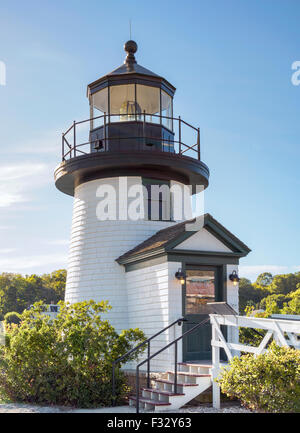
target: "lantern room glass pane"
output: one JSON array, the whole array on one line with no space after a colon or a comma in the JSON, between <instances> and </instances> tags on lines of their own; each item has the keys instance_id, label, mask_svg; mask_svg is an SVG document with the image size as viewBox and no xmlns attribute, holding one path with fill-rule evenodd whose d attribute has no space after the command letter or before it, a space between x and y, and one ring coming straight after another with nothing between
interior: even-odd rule
<instances>
[{"instance_id":1,"label":"lantern room glass pane","mask_svg":"<svg viewBox=\"0 0 300 433\"><path fill-rule=\"evenodd\" d=\"M91 102L91 117L94 118L100 116L102 116L104 112L108 113L108 88L105 88L91 95L90 104ZM103 118L99 118L101 119L94 119L91 123L91 129L96 128L103 125Z\"/></svg>"},{"instance_id":2,"label":"lantern room glass pane","mask_svg":"<svg viewBox=\"0 0 300 433\"><path fill-rule=\"evenodd\" d=\"M156 117L160 115L160 89L156 87L149 86L137 84L137 102L143 114L144 110L146 114L146 121L153 123L160 123L160 117Z\"/></svg>"},{"instance_id":3,"label":"lantern room glass pane","mask_svg":"<svg viewBox=\"0 0 300 433\"><path fill-rule=\"evenodd\" d=\"M110 87L110 114L113 115L110 119L111 122L122 121L130 121L135 120L140 118L141 113L141 109L135 100L135 84L127 84L125 85L118 85Z\"/></svg>"},{"instance_id":4,"label":"lantern room glass pane","mask_svg":"<svg viewBox=\"0 0 300 433\"><path fill-rule=\"evenodd\" d=\"M172 118L172 98L166 92L162 90L161 92L162 116L164 116ZM162 118L162 124L168 128L168 129L173 130L173 128L172 119L164 118Z\"/></svg>"}]
</instances>

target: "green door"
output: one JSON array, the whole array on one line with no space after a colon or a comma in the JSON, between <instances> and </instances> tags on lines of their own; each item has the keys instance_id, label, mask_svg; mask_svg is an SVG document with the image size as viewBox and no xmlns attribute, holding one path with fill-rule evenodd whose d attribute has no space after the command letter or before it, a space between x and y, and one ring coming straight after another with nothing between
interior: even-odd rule
<instances>
[{"instance_id":1,"label":"green door","mask_svg":"<svg viewBox=\"0 0 300 433\"><path fill-rule=\"evenodd\" d=\"M208 302L223 301L222 267L204 266L191 267L186 266L186 282L183 291L183 299L184 317L188 320L184 324L183 331L186 331L208 317L207 307L206 305ZM195 331L183 339L183 361L211 360L211 326L209 321L208 323L200 327L199 330Z\"/></svg>"}]
</instances>

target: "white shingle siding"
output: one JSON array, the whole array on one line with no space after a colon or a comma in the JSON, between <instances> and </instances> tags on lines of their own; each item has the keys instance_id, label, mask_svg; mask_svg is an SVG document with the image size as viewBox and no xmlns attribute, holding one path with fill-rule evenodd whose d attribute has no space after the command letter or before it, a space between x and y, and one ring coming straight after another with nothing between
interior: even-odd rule
<instances>
[{"instance_id":1,"label":"white shingle siding","mask_svg":"<svg viewBox=\"0 0 300 433\"><path fill-rule=\"evenodd\" d=\"M87 182L78 186L75 190L70 248L65 300L72 303L90 299L97 301L108 300L113 308L106 316L119 331L128 327L128 316L127 293L124 268L115 262L116 258L137 245L161 229L170 226L173 222L138 220L140 221L101 221L96 218L96 207L101 199L96 196L96 190L101 185L107 184L118 188L119 178L110 178ZM128 188L134 184L141 184L141 177L128 177Z\"/></svg>"},{"instance_id":2,"label":"white shingle siding","mask_svg":"<svg viewBox=\"0 0 300 433\"><path fill-rule=\"evenodd\" d=\"M127 290L128 298L128 307L129 327L140 327L146 334L149 337L182 316L182 308L181 285L175 277L176 270L180 267L180 263L166 262L160 264L140 269L126 273ZM182 328L176 325L168 330L151 341L151 353L152 354L179 336ZM171 367L174 359L173 347L166 350L156 357L151 362L151 369L154 371L163 371ZM181 360L181 344L179 344L178 360Z\"/></svg>"}]
</instances>

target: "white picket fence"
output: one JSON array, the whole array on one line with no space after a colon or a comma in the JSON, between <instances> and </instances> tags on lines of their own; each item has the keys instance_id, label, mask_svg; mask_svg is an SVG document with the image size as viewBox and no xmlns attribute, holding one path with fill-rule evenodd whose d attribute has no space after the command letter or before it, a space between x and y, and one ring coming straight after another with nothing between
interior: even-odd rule
<instances>
[{"instance_id":1,"label":"white picket fence","mask_svg":"<svg viewBox=\"0 0 300 433\"><path fill-rule=\"evenodd\" d=\"M295 320L268 318L262 318L242 316L228 315L210 314L210 320L212 327L212 355L213 403L213 407L220 408L220 386L215 382L215 378L219 375L221 366L220 361L220 349L223 348L229 361L237 352L248 352L257 355L264 353L267 345L271 338L273 337L277 344L281 346L290 346L300 350L300 320ZM225 337L221 329L221 325L233 327L242 327L267 330L266 334L258 347L246 345L239 343L228 342Z\"/></svg>"}]
</instances>

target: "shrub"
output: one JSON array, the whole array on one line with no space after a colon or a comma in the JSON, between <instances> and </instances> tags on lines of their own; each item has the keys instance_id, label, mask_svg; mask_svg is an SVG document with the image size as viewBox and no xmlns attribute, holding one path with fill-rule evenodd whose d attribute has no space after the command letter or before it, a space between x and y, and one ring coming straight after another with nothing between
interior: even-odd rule
<instances>
[{"instance_id":1,"label":"shrub","mask_svg":"<svg viewBox=\"0 0 300 433\"><path fill-rule=\"evenodd\" d=\"M9 312L4 316L4 320L6 324L19 324L21 319L21 315L19 313L15 312Z\"/></svg>"},{"instance_id":2,"label":"shrub","mask_svg":"<svg viewBox=\"0 0 300 433\"><path fill-rule=\"evenodd\" d=\"M223 393L230 397L239 398L242 404L252 409L268 412L300 412L300 351L290 348L277 346L273 341L269 350L263 354L256 356L250 354L244 355L239 358L235 357L230 361L230 366L222 370L217 380Z\"/></svg>"},{"instance_id":3,"label":"shrub","mask_svg":"<svg viewBox=\"0 0 300 433\"><path fill-rule=\"evenodd\" d=\"M107 320L102 319L102 315L112 308L105 302L86 301L70 305L60 302L60 311L54 320L47 315L42 313L42 303L35 303L33 308L22 313L20 326L8 326L9 343L0 350L0 393L5 398L15 401L30 402L40 404L57 404L84 407L106 406L112 404L111 375L112 364L113 360L126 353L132 346L144 341L145 337L142 331L137 329L125 330L119 335ZM117 369L116 376L116 403L121 402L128 391L125 377L121 371ZM141 350L127 359L135 359L141 352Z\"/></svg>"}]
</instances>

